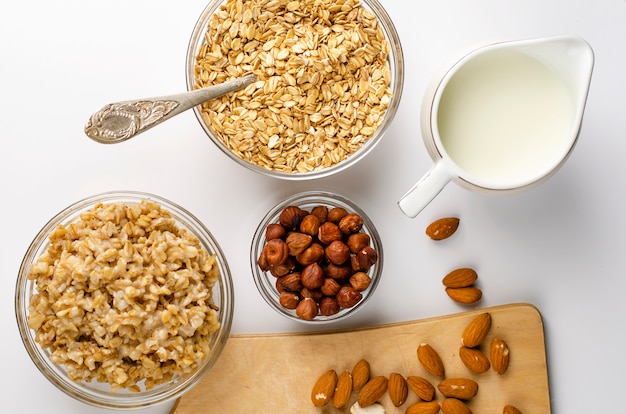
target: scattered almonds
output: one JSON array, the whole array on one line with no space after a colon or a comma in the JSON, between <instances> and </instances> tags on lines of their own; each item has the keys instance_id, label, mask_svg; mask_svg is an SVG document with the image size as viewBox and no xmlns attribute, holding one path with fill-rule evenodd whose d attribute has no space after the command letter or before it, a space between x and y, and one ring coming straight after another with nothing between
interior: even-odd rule
<instances>
[{"instance_id":1,"label":"scattered almonds","mask_svg":"<svg viewBox=\"0 0 626 414\"><path fill-rule=\"evenodd\" d=\"M350 399L354 391L358 391L357 402L352 406L350 413L364 413L370 411L358 411L375 406L374 413L384 412L384 408L376 403L387 393L392 404L399 408L407 402L409 388L419 399L406 408L405 414L435 414L441 410L444 414L471 414L472 412L466 403L477 395L480 386L476 380L466 377L446 377L442 360L432 346L427 343L421 343L417 349L418 359L422 365L430 374L442 378L435 388L430 381L420 376L412 375L405 377L400 372L391 372L388 377L381 375L370 377L370 363L364 359L359 360L354 366L351 372L344 370L337 381L335 370L329 370L319 378L312 391L312 400L317 407L323 407L331 398L336 408L344 407ZM503 340L496 337L490 342L490 351L491 363L478 347L484 340L491 328L491 315L488 311L475 315L466 326L462 335L462 342L473 346L460 346L459 355L466 366L473 374L483 374L491 367L499 374L504 374L508 368L509 352L508 345ZM511 405L506 405L503 410L503 414L522 414L519 410ZM436 399L436 389L444 397L440 404Z\"/></svg>"},{"instance_id":2,"label":"scattered almonds","mask_svg":"<svg viewBox=\"0 0 626 414\"><path fill-rule=\"evenodd\" d=\"M445 398L441 404L441 411L445 414L472 414L471 409L462 401L458 399L454 398Z\"/></svg>"},{"instance_id":3,"label":"scattered almonds","mask_svg":"<svg viewBox=\"0 0 626 414\"><path fill-rule=\"evenodd\" d=\"M423 343L418 346L417 351L417 355L418 359L425 369L431 374L441 378L445 377L445 369L442 361L439 355L429 343Z\"/></svg>"},{"instance_id":4,"label":"scattered almonds","mask_svg":"<svg viewBox=\"0 0 626 414\"><path fill-rule=\"evenodd\" d=\"M375 376L370 379L361 389L359 393L357 401L360 407L366 407L373 404L379 400L386 393L388 389L388 379L384 376Z\"/></svg>"},{"instance_id":5,"label":"scattered almonds","mask_svg":"<svg viewBox=\"0 0 626 414\"><path fill-rule=\"evenodd\" d=\"M461 339L462 345L469 348L474 348L481 344L491 327L491 316L489 312L484 312L477 315L467 324L462 334Z\"/></svg>"},{"instance_id":6,"label":"scattered almonds","mask_svg":"<svg viewBox=\"0 0 626 414\"><path fill-rule=\"evenodd\" d=\"M312 390L311 397L312 402L314 406L318 407L322 407L329 403L333 397L337 383L338 379L336 371L331 369L324 373L320 377L315 384Z\"/></svg>"},{"instance_id":7,"label":"scattered almonds","mask_svg":"<svg viewBox=\"0 0 626 414\"><path fill-rule=\"evenodd\" d=\"M341 408L347 404L349 400L352 393L353 387L352 376L349 371L343 371L339 376L334 394L332 400L332 404L337 408Z\"/></svg>"},{"instance_id":8,"label":"scattered almonds","mask_svg":"<svg viewBox=\"0 0 626 414\"><path fill-rule=\"evenodd\" d=\"M437 387L443 396L451 398L456 398L462 400L468 400L474 397L477 393L479 388L477 382L468 378L446 378L439 383Z\"/></svg>"},{"instance_id":9,"label":"scattered almonds","mask_svg":"<svg viewBox=\"0 0 626 414\"><path fill-rule=\"evenodd\" d=\"M435 414L439 413L440 409L440 404L436 401L418 401L407 408L405 414Z\"/></svg>"},{"instance_id":10,"label":"scattered almonds","mask_svg":"<svg viewBox=\"0 0 626 414\"><path fill-rule=\"evenodd\" d=\"M433 385L427 380L422 377L416 376L408 376L406 380L409 387L421 400L426 401L432 401L435 396L435 389Z\"/></svg>"},{"instance_id":11,"label":"scattered almonds","mask_svg":"<svg viewBox=\"0 0 626 414\"><path fill-rule=\"evenodd\" d=\"M404 377L400 373L394 372L389 375L388 384L388 392L391 400L395 407L399 407L404 404L408 396L408 388L407 383Z\"/></svg>"},{"instance_id":12,"label":"scattered almonds","mask_svg":"<svg viewBox=\"0 0 626 414\"><path fill-rule=\"evenodd\" d=\"M450 298L456 302L467 305L474 304L479 301L482 297L482 290L476 287L464 287L462 288L444 288L447 294Z\"/></svg>"},{"instance_id":13,"label":"scattered almonds","mask_svg":"<svg viewBox=\"0 0 626 414\"><path fill-rule=\"evenodd\" d=\"M464 267L452 270L442 280L446 292L449 297L455 301L462 304L473 304L479 301L482 297L482 290L474 285L478 278L477 272L473 269Z\"/></svg>"},{"instance_id":14,"label":"scattered almonds","mask_svg":"<svg viewBox=\"0 0 626 414\"><path fill-rule=\"evenodd\" d=\"M360 359L355 365L352 371L353 390L358 391L369 381L370 375L370 366L369 362L364 359Z\"/></svg>"},{"instance_id":15,"label":"scattered almonds","mask_svg":"<svg viewBox=\"0 0 626 414\"><path fill-rule=\"evenodd\" d=\"M512 405L505 405L503 409L503 414L522 414L522 413L519 409Z\"/></svg>"},{"instance_id":16,"label":"scattered almonds","mask_svg":"<svg viewBox=\"0 0 626 414\"><path fill-rule=\"evenodd\" d=\"M503 340L499 338L494 338L491 343L490 348L490 354L492 366L495 372L501 375L507 371L509 363L509 349L507 343Z\"/></svg>"},{"instance_id":17,"label":"scattered almonds","mask_svg":"<svg viewBox=\"0 0 626 414\"><path fill-rule=\"evenodd\" d=\"M454 234L458 228L460 221L460 219L456 217L444 217L436 220L426 227L426 233L431 239L436 240L443 240L448 238Z\"/></svg>"},{"instance_id":18,"label":"scattered almonds","mask_svg":"<svg viewBox=\"0 0 626 414\"><path fill-rule=\"evenodd\" d=\"M488 371L491 365L489 360L485 354L481 350L474 348L469 348L462 345L459 350L459 356L464 365L471 371L478 374Z\"/></svg>"},{"instance_id":19,"label":"scattered almonds","mask_svg":"<svg viewBox=\"0 0 626 414\"><path fill-rule=\"evenodd\" d=\"M464 267L455 269L450 272L443 278L442 282L445 287L452 288L462 288L472 286L476 281L478 277L477 272L473 269Z\"/></svg>"}]
</instances>

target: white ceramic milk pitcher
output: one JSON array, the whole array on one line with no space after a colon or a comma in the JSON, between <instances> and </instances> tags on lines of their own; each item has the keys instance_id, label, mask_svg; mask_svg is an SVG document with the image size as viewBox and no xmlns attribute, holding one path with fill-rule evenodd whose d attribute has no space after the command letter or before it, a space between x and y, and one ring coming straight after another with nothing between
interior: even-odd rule
<instances>
[{"instance_id":1,"label":"white ceramic milk pitcher","mask_svg":"<svg viewBox=\"0 0 626 414\"><path fill-rule=\"evenodd\" d=\"M408 217L415 217L452 179L468 189L491 192L508 192L522 190L541 183L555 172L565 161L577 140L590 83L594 60L593 51L586 41L577 37L562 36L556 37L498 43L475 50L462 58L440 78L435 80L425 97L421 114L421 129L425 145L434 162L433 166L399 201L400 208Z\"/></svg>"}]
</instances>

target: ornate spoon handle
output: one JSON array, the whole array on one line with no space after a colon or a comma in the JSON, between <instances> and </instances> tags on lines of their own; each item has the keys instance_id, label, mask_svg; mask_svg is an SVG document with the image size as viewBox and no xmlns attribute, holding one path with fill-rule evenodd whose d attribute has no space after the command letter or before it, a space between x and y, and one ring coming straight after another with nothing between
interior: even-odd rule
<instances>
[{"instance_id":1,"label":"ornate spoon handle","mask_svg":"<svg viewBox=\"0 0 626 414\"><path fill-rule=\"evenodd\" d=\"M85 127L85 133L94 140L101 143L108 144L123 142L148 129L203 102L210 100L245 87L256 80L255 75L251 74L243 77L238 78L216 85L179 94L160 97L149 98L113 103L106 105L90 117Z\"/></svg>"}]
</instances>

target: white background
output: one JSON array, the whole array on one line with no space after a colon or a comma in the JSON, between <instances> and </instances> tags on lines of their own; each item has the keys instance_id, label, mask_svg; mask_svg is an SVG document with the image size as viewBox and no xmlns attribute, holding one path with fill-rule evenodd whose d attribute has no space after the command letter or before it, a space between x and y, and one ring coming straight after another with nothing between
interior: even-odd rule
<instances>
[{"instance_id":1,"label":"white background","mask_svg":"<svg viewBox=\"0 0 626 414\"><path fill-rule=\"evenodd\" d=\"M403 45L406 77L402 101L395 120L382 142L364 161L334 177L306 183L283 182L247 171L222 154L203 133L191 110L125 143L105 147L86 138L82 129L90 114L109 102L185 91L185 55L190 33L205 4L201 1L124 0L58 1L35 0L1 3L0 10L0 184L1 204L0 351L3 361L0 379L0 411L10 413L106 413L65 396L44 379L23 349L14 318L14 284L22 257L37 231L58 211L84 197L108 190L137 190L159 194L189 209L209 227L226 253L234 277L236 304L232 333L283 332L304 329L272 311L257 293L251 277L248 256L252 234L264 213L285 197L301 190L320 189L335 191L358 203L377 225L385 247L384 279L368 306L338 328L417 319L467 310L448 299L441 286L441 277L456 266L476 267L484 296L478 307L526 301L537 306L544 318L553 413L561 414L611 412L623 398L624 372L626 265L625 163L626 145L626 2L622 0L531 0L521 1L493 0L381 1L395 23ZM594 48L596 63L579 144L565 166L545 184L528 192L507 197L478 195L450 184L416 219L405 218L395 203L430 165L417 125L419 108L426 83L442 67L473 48L490 42L565 34L584 37ZM462 226L453 238L438 244L427 239L423 230L435 217L459 215ZM144 412L167 414L171 403Z\"/></svg>"}]
</instances>

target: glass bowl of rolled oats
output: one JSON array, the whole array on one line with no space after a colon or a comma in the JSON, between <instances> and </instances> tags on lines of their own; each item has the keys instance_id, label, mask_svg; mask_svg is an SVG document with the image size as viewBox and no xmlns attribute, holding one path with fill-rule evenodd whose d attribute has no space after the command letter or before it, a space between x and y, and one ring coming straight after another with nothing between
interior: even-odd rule
<instances>
[{"instance_id":1,"label":"glass bowl of rolled oats","mask_svg":"<svg viewBox=\"0 0 626 414\"><path fill-rule=\"evenodd\" d=\"M380 141L396 113L402 95L404 62L400 40L390 17L377 0L212 0L200 16L193 31L187 53L187 89L192 90L208 86L251 73L256 75L257 81L239 91L205 103L194 108L197 119L208 136L225 154L243 166L265 175L290 180L321 178L342 171L366 156Z\"/></svg>"},{"instance_id":2,"label":"glass bowl of rolled oats","mask_svg":"<svg viewBox=\"0 0 626 414\"><path fill-rule=\"evenodd\" d=\"M31 243L21 264L16 287L15 306L19 330L26 349L39 370L56 386L67 394L85 403L105 408L130 409L150 406L178 397L195 385L207 374L218 358L229 336L233 312L233 288L229 267L219 245L210 232L196 217L179 205L155 195L138 192L108 192L84 199L64 209L46 224Z\"/></svg>"}]
</instances>

